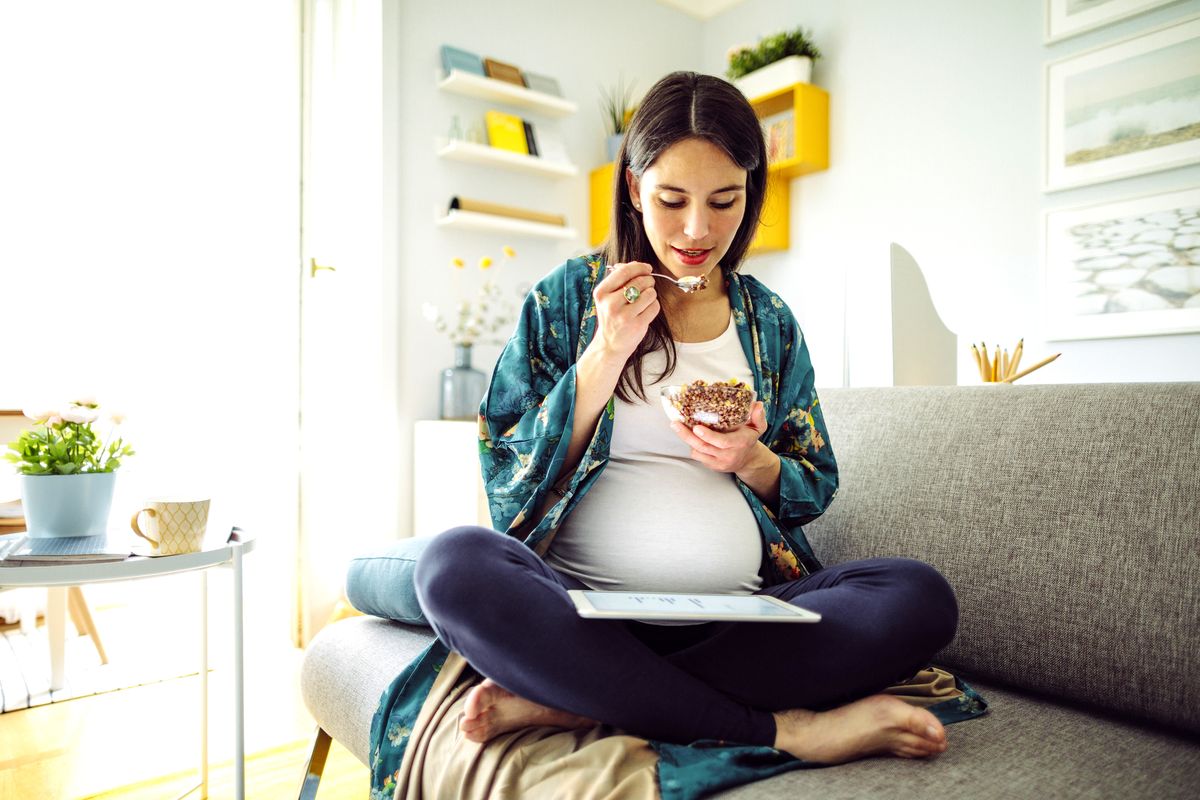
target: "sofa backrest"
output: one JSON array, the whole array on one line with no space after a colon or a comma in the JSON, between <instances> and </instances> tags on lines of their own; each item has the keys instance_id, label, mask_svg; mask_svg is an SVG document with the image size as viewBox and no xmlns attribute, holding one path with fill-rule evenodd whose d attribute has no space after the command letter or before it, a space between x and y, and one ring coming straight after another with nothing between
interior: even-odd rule
<instances>
[{"instance_id":1,"label":"sofa backrest","mask_svg":"<svg viewBox=\"0 0 1200 800\"><path fill-rule=\"evenodd\" d=\"M959 634L938 660L966 674L1096 705L1200 733L1200 460L1200 383L831 389L821 391L821 402L840 472L839 494L826 514L805 529L818 556L827 564L881 555L916 557L937 566L956 589L960 607Z\"/></svg>"}]
</instances>

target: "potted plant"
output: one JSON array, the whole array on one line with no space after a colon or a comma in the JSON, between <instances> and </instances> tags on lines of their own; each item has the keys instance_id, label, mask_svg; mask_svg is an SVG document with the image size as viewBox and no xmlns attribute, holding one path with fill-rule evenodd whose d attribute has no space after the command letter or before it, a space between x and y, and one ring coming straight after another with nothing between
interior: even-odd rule
<instances>
[{"instance_id":1,"label":"potted plant","mask_svg":"<svg viewBox=\"0 0 1200 800\"><path fill-rule=\"evenodd\" d=\"M608 131L606 146L608 161L615 161L624 133L638 106L632 102L634 83L625 84L623 78L619 78L614 90L601 89L600 105L605 126Z\"/></svg>"},{"instance_id":2,"label":"potted plant","mask_svg":"<svg viewBox=\"0 0 1200 800\"><path fill-rule=\"evenodd\" d=\"M121 459L134 454L134 450L115 434L124 416L108 414L109 429L107 439L97 435L92 426L100 419L99 405L94 398L81 398L64 407L23 412L35 423L8 446L7 460L15 464L21 477L23 507L28 535L33 538L98 535L106 532L115 484L115 471L121 466Z\"/></svg>"},{"instance_id":3,"label":"potted plant","mask_svg":"<svg viewBox=\"0 0 1200 800\"><path fill-rule=\"evenodd\" d=\"M791 31L780 32L763 38L754 46L743 45L732 48L727 54L728 64L726 74L748 98L760 97L778 89L798 83L810 83L812 62L821 57L820 51L802 27Z\"/></svg>"}]
</instances>

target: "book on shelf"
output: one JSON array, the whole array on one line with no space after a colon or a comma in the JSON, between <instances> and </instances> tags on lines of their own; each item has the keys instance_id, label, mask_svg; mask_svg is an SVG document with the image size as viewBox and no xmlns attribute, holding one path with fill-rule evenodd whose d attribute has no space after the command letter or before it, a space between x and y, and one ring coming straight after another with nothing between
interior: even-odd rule
<instances>
[{"instance_id":1,"label":"book on shelf","mask_svg":"<svg viewBox=\"0 0 1200 800\"><path fill-rule=\"evenodd\" d=\"M533 125L528 120L523 120L524 131L526 139L528 154L535 157L539 156L538 148L535 136Z\"/></svg>"},{"instance_id":2,"label":"book on shelf","mask_svg":"<svg viewBox=\"0 0 1200 800\"><path fill-rule=\"evenodd\" d=\"M536 222L565 227L567 222L565 216L534 211L493 203L455 196L451 198L449 209L453 211L458 210Z\"/></svg>"},{"instance_id":3,"label":"book on shelf","mask_svg":"<svg viewBox=\"0 0 1200 800\"><path fill-rule=\"evenodd\" d=\"M525 88L526 84L520 69L513 65L490 58L485 58L483 64L486 76Z\"/></svg>"},{"instance_id":4,"label":"book on shelf","mask_svg":"<svg viewBox=\"0 0 1200 800\"><path fill-rule=\"evenodd\" d=\"M483 76L485 75L482 57L473 53L444 44L441 48L441 55L442 65L447 75L453 70L457 69L462 72Z\"/></svg>"},{"instance_id":5,"label":"book on shelf","mask_svg":"<svg viewBox=\"0 0 1200 800\"><path fill-rule=\"evenodd\" d=\"M524 120L514 115L494 110L490 110L485 113L485 123L490 146L524 155L530 153L526 137Z\"/></svg>"},{"instance_id":6,"label":"book on shelf","mask_svg":"<svg viewBox=\"0 0 1200 800\"><path fill-rule=\"evenodd\" d=\"M768 163L774 163L792 158L795 154L794 113L789 110L763 118L760 122L766 142L768 158Z\"/></svg>"},{"instance_id":7,"label":"book on shelf","mask_svg":"<svg viewBox=\"0 0 1200 800\"><path fill-rule=\"evenodd\" d=\"M132 545L128 536L121 532L90 536L42 538L34 538L22 533L0 535L0 567L7 566L111 562L127 560L132 554Z\"/></svg>"},{"instance_id":8,"label":"book on shelf","mask_svg":"<svg viewBox=\"0 0 1200 800\"><path fill-rule=\"evenodd\" d=\"M552 96L558 97L562 97L562 91L557 81L551 77L529 72L524 72L525 85L531 90Z\"/></svg>"}]
</instances>

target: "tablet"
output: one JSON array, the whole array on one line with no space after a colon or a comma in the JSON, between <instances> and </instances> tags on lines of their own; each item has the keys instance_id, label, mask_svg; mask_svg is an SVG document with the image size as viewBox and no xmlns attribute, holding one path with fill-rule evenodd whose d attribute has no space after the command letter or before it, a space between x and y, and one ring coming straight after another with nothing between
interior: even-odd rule
<instances>
[{"instance_id":1,"label":"tablet","mask_svg":"<svg viewBox=\"0 0 1200 800\"><path fill-rule=\"evenodd\" d=\"M818 614L768 595L738 595L567 590L579 616L587 618L680 621L817 622L822 618Z\"/></svg>"}]
</instances>

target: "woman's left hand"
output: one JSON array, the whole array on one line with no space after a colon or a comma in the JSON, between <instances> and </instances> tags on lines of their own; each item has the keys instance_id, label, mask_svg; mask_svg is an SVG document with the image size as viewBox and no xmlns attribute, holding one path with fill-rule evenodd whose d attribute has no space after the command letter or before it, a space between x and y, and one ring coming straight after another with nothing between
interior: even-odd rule
<instances>
[{"instance_id":1,"label":"woman's left hand","mask_svg":"<svg viewBox=\"0 0 1200 800\"><path fill-rule=\"evenodd\" d=\"M681 440L691 448L690 457L712 470L731 473L741 473L761 465L758 461L766 456L775 457L765 445L760 445L759 438L766 429L765 411L762 401L756 401L752 407L749 421L741 427L729 432L719 432L698 424L690 429L679 422L672 422L671 427Z\"/></svg>"}]
</instances>

